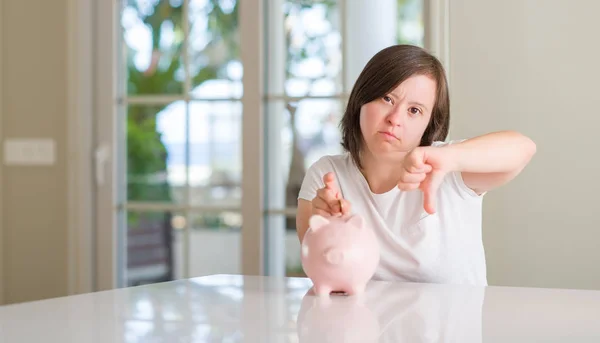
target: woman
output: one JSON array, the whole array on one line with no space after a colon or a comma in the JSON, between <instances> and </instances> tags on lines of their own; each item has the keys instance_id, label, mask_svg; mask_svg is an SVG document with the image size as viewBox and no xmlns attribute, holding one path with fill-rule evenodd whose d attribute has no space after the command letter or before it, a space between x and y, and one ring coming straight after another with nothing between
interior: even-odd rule
<instances>
[{"instance_id":1,"label":"woman","mask_svg":"<svg viewBox=\"0 0 600 343\"><path fill-rule=\"evenodd\" d=\"M352 213L363 216L366 224L375 231L381 248L381 259L373 279L424 282L487 285L485 257L482 239L482 198L485 193L508 182L520 173L535 153L537 147L530 139L518 133L508 131L491 133L470 139L445 143L449 127L449 98L445 72L441 64L435 57L418 47L406 45L395 45L382 50L369 61L359 76L353 88L341 123L344 154L323 157L312 165L308 170L299 193L297 216L297 232L301 242L307 229L310 216L314 214L329 216Z\"/></svg>"}]
</instances>

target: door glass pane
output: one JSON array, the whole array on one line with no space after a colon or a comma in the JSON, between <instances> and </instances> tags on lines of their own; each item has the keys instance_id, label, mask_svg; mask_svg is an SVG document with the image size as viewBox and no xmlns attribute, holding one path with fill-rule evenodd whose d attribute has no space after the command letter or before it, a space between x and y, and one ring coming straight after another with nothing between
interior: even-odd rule
<instances>
[{"instance_id":1,"label":"door glass pane","mask_svg":"<svg viewBox=\"0 0 600 343\"><path fill-rule=\"evenodd\" d=\"M190 37L189 52L191 85L193 97L208 98L240 98L242 94L241 80L243 71L239 53L238 1L232 0L224 1L210 0L190 0L189 9Z\"/></svg>"},{"instance_id":2,"label":"door glass pane","mask_svg":"<svg viewBox=\"0 0 600 343\"><path fill-rule=\"evenodd\" d=\"M150 283L163 282L173 280L180 273L181 265L181 237L179 233L184 229L179 219L181 214L166 211L162 212L127 212L127 266L125 276L126 286L133 286Z\"/></svg>"},{"instance_id":3,"label":"door glass pane","mask_svg":"<svg viewBox=\"0 0 600 343\"><path fill-rule=\"evenodd\" d=\"M423 0L396 0L398 4L398 19L397 40L399 44L408 44L420 46L423 46L424 40L424 29Z\"/></svg>"},{"instance_id":4,"label":"door glass pane","mask_svg":"<svg viewBox=\"0 0 600 343\"><path fill-rule=\"evenodd\" d=\"M189 257L190 277L195 277L214 274L241 274L241 233L242 217L240 212L236 211L223 211L221 212L195 212L190 214L190 253Z\"/></svg>"},{"instance_id":5,"label":"door glass pane","mask_svg":"<svg viewBox=\"0 0 600 343\"><path fill-rule=\"evenodd\" d=\"M285 184L285 204L279 204L280 207L270 207L280 209L285 207L296 208L296 199L307 168L323 156L341 153L341 135L338 127L343 111L344 102L336 99L305 99L295 102L273 101L269 103L267 117L267 126L269 130L266 164L270 182L269 186L275 187L274 180L282 180Z\"/></svg>"},{"instance_id":6,"label":"door glass pane","mask_svg":"<svg viewBox=\"0 0 600 343\"><path fill-rule=\"evenodd\" d=\"M185 103L179 102L163 105L132 105L128 107L127 118L127 201L147 202L185 203L185 157L186 153L185 136L186 131L185 122Z\"/></svg>"},{"instance_id":7,"label":"door glass pane","mask_svg":"<svg viewBox=\"0 0 600 343\"><path fill-rule=\"evenodd\" d=\"M192 205L231 206L241 206L241 171L242 155L241 136L242 104L238 101L193 101L190 106L190 146L191 158L189 171L190 181L190 200Z\"/></svg>"},{"instance_id":8,"label":"door glass pane","mask_svg":"<svg viewBox=\"0 0 600 343\"><path fill-rule=\"evenodd\" d=\"M183 1L156 0L152 1L128 0L122 12L121 23L123 30L123 46L127 68L127 91L128 95L171 94L183 94L184 69L182 56L183 50Z\"/></svg>"},{"instance_id":9,"label":"door glass pane","mask_svg":"<svg viewBox=\"0 0 600 343\"><path fill-rule=\"evenodd\" d=\"M288 95L297 97L308 96L324 96L342 93L341 74L342 63L340 23L337 1L305 1L293 0L284 2L284 26L286 35L285 40L287 48L285 78L285 91Z\"/></svg>"}]
</instances>

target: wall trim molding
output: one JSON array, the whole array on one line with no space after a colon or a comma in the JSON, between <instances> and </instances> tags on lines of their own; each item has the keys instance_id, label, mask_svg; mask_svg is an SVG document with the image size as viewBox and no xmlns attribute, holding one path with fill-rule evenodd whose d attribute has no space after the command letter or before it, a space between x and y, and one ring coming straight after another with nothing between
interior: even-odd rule
<instances>
[{"instance_id":1,"label":"wall trim molding","mask_svg":"<svg viewBox=\"0 0 600 343\"><path fill-rule=\"evenodd\" d=\"M93 108L94 104L93 87L93 27L92 14L93 0L68 0L67 7L67 81L68 85L67 94L67 135L67 188L68 252L67 258L68 270L68 295L92 292L94 288L94 272L95 268L93 254L94 213L92 167L93 145Z\"/></svg>"},{"instance_id":2,"label":"wall trim molding","mask_svg":"<svg viewBox=\"0 0 600 343\"><path fill-rule=\"evenodd\" d=\"M424 16L425 30L424 45L427 50L435 55L444 65L449 83L451 78L450 71L450 0L426 0L424 3Z\"/></svg>"},{"instance_id":3,"label":"wall trim molding","mask_svg":"<svg viewBox=\"0 0 600 343\"><path fill-rule=\"evenodd\" d=\"M265 232L263 215L264 187L263 172L265 150L263 146L264 128L263 103L262 99L263 85L264 45L263 32L265 4L264 0L245 0L240 2L239 10L240 52L242 63L248 68L244 69L243 84L244 92L242 102L243 109L242 124L242 168L243 172L242 183L242 214L244 226L241 232L241 239L242 275L264 275L268 272L265 258Z\"/></svg>"},{"instance_id":4,"label":"wall trim molding","mask_svg":"<svg viewBox=\"0 0 600 343\"><path fill-rule=\"evenodd\" d=\"M4 157L1 151L2 161L2 165L0 165L0 305L3 305L5 300L4 293L4 284L5 280L4 267L4 252L5 254L4 243L3 218L3 170L3 161ZM4 82L2 68L3 70L3 32L2 28L3 18L3 1L0 1L0 141L4 146L3 123L3 82Z\"/></svg>"}]
</instances>

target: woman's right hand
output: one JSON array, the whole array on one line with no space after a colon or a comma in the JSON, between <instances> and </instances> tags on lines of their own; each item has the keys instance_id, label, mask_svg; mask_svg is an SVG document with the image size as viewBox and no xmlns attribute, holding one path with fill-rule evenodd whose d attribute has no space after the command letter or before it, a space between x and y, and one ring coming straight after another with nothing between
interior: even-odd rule
<instances>
[{"instance_id":1,"label":"woman's right hand","mask_svg":"<svg viewBox=\"0 0 600 343\"><path fill-rule=\"evenodd\" d=\"M316 196L312 201L312 213L321 215L326 217L346 215L351 212L351 206L349 202L341 197L341 193L335 183L335 178L334 173L330 172L324 175L323 180L325 187L318 190Z\"/></svg>"}]
</instances>

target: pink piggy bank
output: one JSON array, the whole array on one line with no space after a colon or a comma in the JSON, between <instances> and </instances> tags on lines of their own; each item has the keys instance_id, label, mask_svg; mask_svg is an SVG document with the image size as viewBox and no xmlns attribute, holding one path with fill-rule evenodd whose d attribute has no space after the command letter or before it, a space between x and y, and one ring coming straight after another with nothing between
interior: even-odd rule
<instances>
[{"instance_id":1,"label":"pink piggy bank","mask_svg":"<svg viewBox=\"0 0 600 343\"><path fill-rule=\"evenodd\" d=\"M304 271L313 283L315 293L320 296L328 295L332 292L343 292L349 295L362 294L367 283L373 275L379 262L379 246L375 235L371 228L365 226L362 217L356 215L341 217L332 217L326 218L319 215L313 215L309 220L309 227L303 239L301 249L301 260Z\"/></svg>"}]
</instances>

